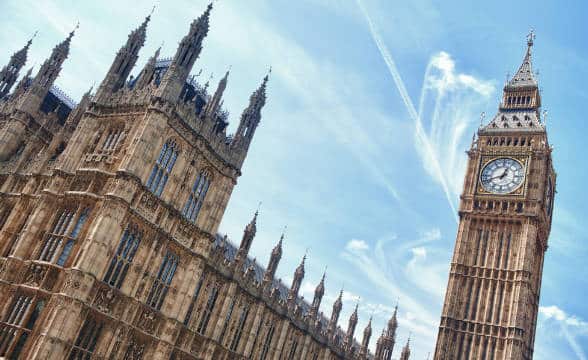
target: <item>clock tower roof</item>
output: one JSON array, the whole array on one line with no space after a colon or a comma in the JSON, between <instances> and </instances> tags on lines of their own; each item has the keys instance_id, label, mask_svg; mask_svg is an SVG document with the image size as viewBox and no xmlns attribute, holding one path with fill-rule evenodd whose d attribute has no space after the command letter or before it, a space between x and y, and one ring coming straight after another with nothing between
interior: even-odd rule
<instances>
[{"instance_id":1,"label":"clock tower roof","mask_svg":"<svg viewBox=\"0 0 588 360\"><path fill-rule=\"evenodd\" d=\"M538 83L532 69L532 48L534 44L535 35L532 30L527 37L527 49L521 65L513 77L504 85L502 101L499 106L499 110L491 121L480 129L481 133L492 132L544 132L545 128L541 121L540 115L541 99Z\"/></svg>"}]
</instances>

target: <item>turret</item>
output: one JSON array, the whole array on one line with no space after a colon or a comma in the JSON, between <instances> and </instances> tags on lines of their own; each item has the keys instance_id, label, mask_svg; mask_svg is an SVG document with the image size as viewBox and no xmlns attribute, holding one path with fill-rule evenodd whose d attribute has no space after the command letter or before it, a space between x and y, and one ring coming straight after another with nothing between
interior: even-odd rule
<instances>
[{"instance_id":1,"label":"turret","mask_svg":"<svg viewBox=\"0 0 588 360\"><path fill-rule=\"evenodd\" d=\"M317 286L314 293L314 296L310 311L310 315L313 320L318 316L318 314L321 302L324 295L325 289L325 283L326 271L322 276L321 280Z\"/></svg>"},{"instance_id":2,"label":"turret","mask_svg":"<svg viewBox=\"0 0 588 360\"><path fill-rule=\"evenodd\" d=\"M141 72L135 85L134 86L135 89L141 89L152 83L154 78L155 74L156 63L161 51L161 47L159 47L154 54L148 61Z\"/></svg>"},{"instance_id":3,"label":"turret","mask_svg":"<svg viewBox=\"0 0 588 360\"><path fill-rule=\"evenodd\" d=\"M7 65L3 67L0 71L0 99L4 98L10 91L17 79L20 71L25 64L27 59L28 50L36 33L27 43L22 49L14 53L11 57Z\"/></svg>"},{"instance_id":4,"label":"turret","mask_svg":"<svg viewBox=\"0 0 588 360\"><path fill-rule=\"evenodd\" d=\"M346 336L345 343L348 349L350 349L353 345L353 339L358 320L358 304L356 304L356 306L354 310L349 319L347 333L346 331Z\"/></svg>"},{"instance_id":5,"label":"turret","mask_svg":"<svg viewBox=\"0 0 588 360\"><path fill-rule=\"evenodd\" d=\"M181 41L170 66L166 72L160 85L158 91L159 97L175 103L180 98L181 92L192 68L202 49L202 44L209 31L209 20L212 7L212 2L203 14L191 24L189 32Z\"/></svg>"},{"instance_id":6,"label":"turret","mask_svg":"<svg viewBox=\"0 0 588 360\"><path fill-rule=\"evenodd\" d=\"M360 351L360 357L361 359L365 359L368 353L369 342L372 334L372 328L371 326L372 320L371 316L367 325L364 330L363 335L362 343Z\"/></svg>"},{"instance_id":7,"label":"turret","mask_svg":"<svg viewBox=\"0 0 588 360\"><path fill-rule=\"evenodd\" d=\"M266 100L266 89L269 78L269 74L264 77L264 78L259 88L251 95L248 107L244 111L241 116L240 122L236 133L231 143L231 147L241 153L244 158L255 133L256 129L260 122L261 118L261 111L265 104Z\"/></svg>"},{"instance_id":8,"label":"turret","mask_svg":"<svg viewBox=\"0 0 588 360\"><path fill-rule=\"evenodd\" d=\"M403 349L399 360L409 360L411 351L410 350L410 337L409 337L406 344Z\"/></svg>"},{"instance_id":9,"label":"turret","mask_svg":"<svg viewBox=\"0 0 588 360\"><path fill-rule=\"evenodd\" d=\"M33 69L33 67L31 67L18 83L12 95L12 98L18 98L18 97L26 92L26 90L32 81L32 77L31 77Z\"/></svg>"},{"instance_id":10,"label":"turret","mask_svg":"<svg viewBox=\"0 0 588 360\"><path fill-rule=\"evenodd\" d=\"M274 279L278 265L282 255L282 245L284 237L284 234L282 234L278 243L272 251L270 259L263 279L264 283L269 284Z\"/></svg>"},{"instance_id":11,"label":"turret","mask_svg":"<svg viewBox=\"0 0 588 360\"><path fill-rule=\"evenodd\" d=\"M120 49L117 53L113 62L107 74L98 89L96 95L96 102L103 102L107 100L110 95L116 92L124 86L128 77L138 58L138 53L145 43L147 26L150 20L151 14L149 14L138 28L132 31L128 36L127 42Z\"/></svg>"},{"instance_id":12,"label":"turret","mask_svg":"<svg viewBox=\"0 0 588 360\"><path fill-rule=\"evenodd\" d=\"M237 261L243 261L247 256L251 247L254 237L255 237L257 228L256 225L258 215L258 211L256 211L252 219L249 224L245 228L244 233L237 254Z\"/></svg>"},{"instance_id":13,"label":"turret","mask_svg":"<svg viewBox=\"0 0 588 360\"><path fill-rule=\"evenodd\" d=\"M229 71L227 71L224 77L220 80L216 91L213 96L210 100L205 106L203 110L203 116L207 118L213 118L221 106L222 102L221 102L223 94L227 86L228 81Z\"/></svg>"},{"instance_id":14,"label":"turret","mask_svg":"<svg viewBox=\"0 0 588 360\"><path fill-rule=\"evenodd\" d=\"M305 270L304 268L305 266L306 254L305 254L300 264L297 268L295 272L291 287L289 291L288 298L289 301L294 301L297 297L305 274Z\"/></svg>"},{"instance_id":15,"label":"turret","mask_svg":"<svg viewBox=\"0 0 588 360\"><path fill-rule=\"evenodd\" d=\"M73 109L68 118L66 122L66 126L71 129L72 132L78 124L82 116L88 108L93 98L91 94L94 87L90 87L86 93L82 97L80 101L77 106Z\"/></svg>"},{"instance_id":16,"label":"turret","mask_svg":"<svg viewBox=\"0 0 588 360\"><path fill-rule=\"evenodd\" d=\"M342 308L342 302L343 290L341 290L339 295L335 302L333 304L332 312L328 327L328 331L331 336L334 334Z\"/></svg>"},{"instance_id":17,"label":"turret","mask_svg":"<svg viewBox=\"0 0 588 360\"><path fill-rule=\"evenodd\" d=\"M56 46L53 50L51 55L41 66L37 74L32 81L30 86L27 90L19 106L20 109L31 114L35 114L38 110L49 90L54 83L60 73L63 64L69 55L71 40L73 37L78 26L74 30L70 32L66 39Z\"/></svg>"},{"instance_id":18,"label":"turret","mask_svg":"<svg viewBox=\"0 0 588 360\"><path fill-rule=\"evenodd\" d=\"M380 337L377 342L376 350L374 358L376 360L391 360L393 350L395 345L395 341L396 331L398 326L397 317L398 306L396 306L393 314L387 325L386 331L385 329Z\"/></svg>"}]
</instances>

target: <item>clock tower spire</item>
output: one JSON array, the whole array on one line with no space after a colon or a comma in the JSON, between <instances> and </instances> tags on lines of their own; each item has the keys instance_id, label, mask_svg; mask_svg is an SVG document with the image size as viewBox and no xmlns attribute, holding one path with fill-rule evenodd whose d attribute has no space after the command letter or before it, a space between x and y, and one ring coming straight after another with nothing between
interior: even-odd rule
<instances>
[{"instance_id":1,"label":"clock tower spire","mask_svg":"<svg viewBox=\"0 0 588 360\"><path fill-rule=\"evenodd\" d=\"M434 359L505 359L532 360L544 258L551 226L556 175L552 163L551 151L545 127L540 118L541 99L537 81L532 70L532 50L536 36L532 31L527 38L527 49L522 63L515 75L506 83L497 113L488 124L480 127L477 138L468 152L469 157L459 211L460 220L438 336Z\"/></svg>"}]
</instances>

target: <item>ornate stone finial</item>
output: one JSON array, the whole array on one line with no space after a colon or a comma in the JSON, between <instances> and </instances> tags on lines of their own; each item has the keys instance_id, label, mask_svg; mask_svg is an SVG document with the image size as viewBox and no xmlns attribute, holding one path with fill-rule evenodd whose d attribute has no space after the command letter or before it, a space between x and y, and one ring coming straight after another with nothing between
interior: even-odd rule
<instances>
[{"instance_id":1,"label":"ornate stone finial","mask_svg":"<svg viewBox=\"0 0 588 360\"><path fill-rule=\"evenodd\" d=\"M487 113L483 112L480 115L480 127L483 127L484 119L485 121L486 114Z\"/></svg>"},{"instance_id":2,"label":"ornate stone finial","mask_svg":"<svg viewBox=\"0 0 588 360\"><path fill-rule=\"evenodd\" d=\"M531 28L527 36L526 35L527 40L527 44L529 47L533 46L536 36L535 32L533 28Z\"/></svg>"},{"instance_id":3,"label":"ornate stone finial","mask_svg":"<svg viewBox=\"0 0 588 360\"><path fill-rule=\"evenodd\" d=\"M542 113L542 117L544 126L547 126L547 118L548 112L547 110L543 110Z\"/></svg>"}]
</instances>

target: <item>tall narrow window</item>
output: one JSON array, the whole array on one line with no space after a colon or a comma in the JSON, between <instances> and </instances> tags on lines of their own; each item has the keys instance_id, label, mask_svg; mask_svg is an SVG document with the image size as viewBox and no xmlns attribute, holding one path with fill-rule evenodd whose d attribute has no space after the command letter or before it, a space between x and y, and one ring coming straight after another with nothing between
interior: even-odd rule
<instances>
[{"instance_id":1,"label":"tall narrow window","mask_svg":"<svg viewBox=\"0 0 588 360\"><path fill-rule=\"evenodd\" d=\"M243 308L241 312L237 326L237 328L230 346L230 350L234 352L236 352L242 335L244 326L247 320L247 319L249 312L249 307L246 303Z\"/></svg>"},{"instance_id":2,"label":"tall narrow window","mask_svg":"<svg viewBox=\"0 0 588 360\"><path fill-rule=\"evenodd\" d=\"M79 211L68 209L62 210L57 217L52 227L51 231L47 234L37 260L51 262L55 262L58 266L63 266L71 253L73 246L87 219L89 214L89 208L85 208Z\"/></svg>"},{"instance_id":3,"label":"tall narrow window","mask_svg":"<svg viewBox=\"0 0 588 360\"><path fill-rule=\"evenodd\" d=\"M297 339L294 339L292 344L290 350L288 357L288 360L293 360L296 354L298 343Z\"/></svg>"},{"instance_id":4,"label":"tall narrow window","mask_svg":"<svg viewBox=\"0 0 588 360\"><path fill-rule=\"evenodd\" d=\"M265 340L263 344L262 351L259 360L265 360L268 354L271 344L273 336L275 331L275 327L274 324L271 324L269 329L266 335Z\"/></svg>"},{"instance_id":5,"label":"tall narrow window","mask_svg":"<svg viewBox=\"0 0 588 360\"><path fill-rule=\"evenodd\" d=\"M0 358L18 359L29 335L33 328L36 321L40 315L45 305L45 300L38 300L35 304L34 297L22 294L17 294L13 301L9 311L5 316L4 321L0 322Z\"/></svg>"},{"instance_id":6,"label":"tall narrow window","mask_svg":"<svg viewBox=\"0 0 588 360\"><path fill-rule=\"evenodd\" d=\"M225 334L232 315L232 314L236 300L232 299L228 310L224 320L222 330L219 336L218 342L221 344Z\"/></svg>"},{"instance_id":7,"label":"tall narrow window","mask_svg":"<svg viewBox=\"0 0 588 360\"><path fill-rule=\"evenodd\" d=\"M186 315L184 321L184 325L188 325L192 316L195 307L198 299L203 280L204 280L205 274L202 274L202 275L197 284L189 307Z\"/></svg>"},{"instance_id":8,"label":"tall narrow window","mask_svg":"<svg viewBox=\"0 0 588 360\"><path fill-rule=\"evenodd\" d=\"M197 333L204 334L206 330L209 321L217 299L218 295L218 290L215 286L210 290L208 299L204 310L201 319L197 328Z\"/></svg>"},{"instance_id":9,"label":"tall narrow window","mask_svg":"<svg viewBox=\"0 0 588 360\"><path fill-rule=\"evenodd\" d=\"M124 133L122 129L110 129L107 136L102 145L102 151L107 152L111 152L115 150L120 141L123 136Z\"/></svg>"},{"instance_id":10,"label":"tall narrow window","mask_svg":"<svg viewBox=\"0 0 588 360\"><path fill-rule=\"evenodd\" d=\"M71 360L82 360L91 359L93 353L100 336L103 325L102 323L98 322L91 318L88 318L84 323L73 346L68 359Z\"/></svg>"},{"instance_id":11,"label":"tall narrow window","mask_svg":"<svg viewBox=\"0 0 588 360\"><path fill-rule=\"evenodd\" d=\"M165 256L159 270L157 277L154 282L148 297L147 304L158 311L161 307L173 278L178 264L178 257L170 251L168 251Z\"/></svg>"},{"instance_id":12,"label":"tall narrow window","mask_svg":"<svg viewBox=\"0 0 588 360\"><path fill-rule=\"evenodd\" d=\"M141 235L135 225L128 225L123 234L115 254L110 263L109 267L103 280L110 285L120 289L125 277L132 262L138 247L141 240Z\"/></svg>"},{"instance_id":13,"label":"tall narrow window","mask_svg":"<svg viewBox=\"0 0 588 360\"><path fill-rule=\"evenodd\" d=\"M207 192L210 185L210 177L207 172L203 171L197 177L195 181L188 199L184 207L183 211L183 215L188 219L194 223L201 208Z\"/></svg>"},{"instance_id":14,"label":"tall narrow window","mask_svg":"<svg viewBox=\"0 0 588 360\"><path fill-rule=\"evenodd\" d=\"M178 147L174 141L168 140L164 145L149 177L146 185L149 190L157 196L161 195L178 156Z\"/></svg>"}]
</instances>

